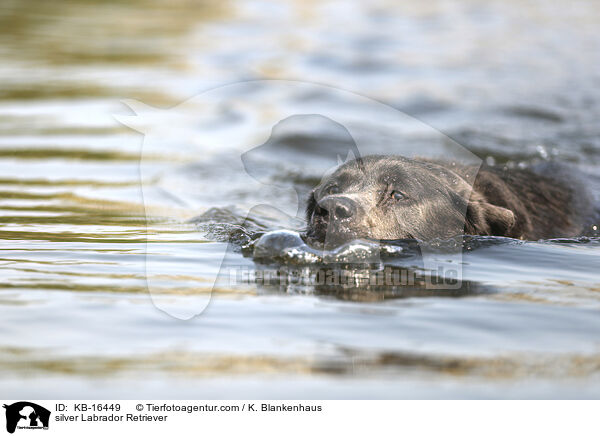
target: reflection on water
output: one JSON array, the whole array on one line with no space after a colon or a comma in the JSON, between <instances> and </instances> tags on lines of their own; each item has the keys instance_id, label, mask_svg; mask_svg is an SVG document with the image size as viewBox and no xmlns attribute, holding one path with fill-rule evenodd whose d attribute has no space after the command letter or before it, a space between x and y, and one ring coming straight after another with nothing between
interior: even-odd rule
<instances>
[{"instance_id":1,"label":"reflection on water","mask_svg":"<svg viewBox=\"0 0 600 436\"><path fill-rule=\"evenodd\" d=\"M189 194L176 209L167 195L141 198L139 160L142 137L116 121L113 115L127 113L120 99L135 99L166 108L218 84L253 79L283 78L330 84L381 100L440 130L487 161L512 167L555 159L570 163L597 196L600 155L600 114L598 28L600 12L593 1L556 6L541 1L387 2L218 2L137 0L133 2L10 0L0 6L0 310L0 386L11 396L64 397L299 397L376 398L411 397L598 397L600 393L599 351L600 325L600 241L596 238L532 242L478 238L466 242L463 260L464 287L453 291L430 293L418 282L397 286L300 285L284 280L275 284L250 282L236 287L220 284L204 314L184 323L159 312L150 302L146 282L157 283L159 304L178 310L195 305L212 287L211 277L220 269L223 242L233 239L239 248L259 233L281 228L299 230L298 223L263 214L250 222L242 211L268 197L291 203L317 183L330 162L315 152L321 144L343 145L345 139L314 120L299 120L299 132L283 132L279 144L282 154L255 154L256 180L249 184L237 171L244 163L223 158L238 151L224 148L181 158L189 137L178 137L145 160L158 191L183 184ZM406 255L388 261L395 271L419 271L418 256ZM237 131L244 122L234 108L223 108L225 130ZM295 95L295 99L332 107L340 104L325 94ZM401 139L418 151L432 139L407 132ZM240 249L230 252L232 262L249 268L257 265ZM264 106L256 111L264 115L278 96L254 91ZM162 266L160 275L147 277L146 261ZM372 148L386 148L391 138L375 137ZM208 228L188 219L203 212ZM199 130L193 114L185 128Z\"/></svg>"}]
</instances>

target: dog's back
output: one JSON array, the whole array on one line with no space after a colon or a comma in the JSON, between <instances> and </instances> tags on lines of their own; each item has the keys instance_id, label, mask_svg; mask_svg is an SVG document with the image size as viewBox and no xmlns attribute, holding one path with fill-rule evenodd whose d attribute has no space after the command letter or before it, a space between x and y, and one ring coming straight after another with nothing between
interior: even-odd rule
<instances>
[{"instance_id":1,"label":"dog's back","mask_svg":"<svg viewBox=\"0 0 600 436\"><path fill-rule=\"evenodd\" d=\"M513 168L482 165L477 174L473 187L474 192L483 195L488 202L511 210L515 215L515 223L505 236L531 240L577 236L593 228L589 224L594 214L594 207L583 183L575 177L571 169L564 165L547 163L531 169Z\"/></svg>"}]
</instances>

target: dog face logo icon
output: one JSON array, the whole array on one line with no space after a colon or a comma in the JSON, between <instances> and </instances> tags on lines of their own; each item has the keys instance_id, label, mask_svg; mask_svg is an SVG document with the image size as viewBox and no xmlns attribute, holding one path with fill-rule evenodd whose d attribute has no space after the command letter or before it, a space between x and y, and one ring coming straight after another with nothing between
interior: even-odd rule
<instances>
[{"instance_id":1,"label":"dog face logo icon","mask_svg":"<svg viewBox=\"0 0 600 436\"><path fill-rule=\"evenodd\" d=\"M43 407L31 402L22 401L7 405L2 405L6 410L6 428L9 433L14 433L16 428L23 429L48 429L50 416L51 412Z\"/></svg>"},{"instance_id":2,"label":"dog face logo icon","mask_svg":"<svg viewBox=\"0 0 600 436\"><path fill-rule=\"evenodd\" d=\"M308 222L302 198L308 199L310 189L330 179L338 168L336 162L347 165L369 155L384 155L436 160L442 157L469 171L465 178L472 182L482 162L479 157L432 127L385 103L342 89L308 82L281 80L257 80L232 83L207 90L169 109L158 109L133 100L123 101L136 115L116 115L119 121L144 135L140 161L140 185L148 218L165 213L172 217L173 231L180 231L183 220L198 226L201 239L220 241L214 244L198 243L190 253L198 262L183 262L181 273L196 278L199 263L210 259L209 276L192 285L195 297L187 305L174 305L161 297L167 288L164 278L170 274L159 256L148 255L145 262L147 288L156 307L178 319L189 319L202 313L208 307L214 287L231 287L248 272L249 276L266 273L259 263L250 264L261 255L268 262L283 253L293 257L293 262L281 262L282 268L294 262L345 263L346 254L336 251L349 236L364 239L365 235L376 241L348 248L350 256L365 246L369 261L359 260L361 264L382 264L379 240L397 237L386 230L406 227L413 210L400 203L388 215L374 193L382 183L378 173L397 164L365 167L359 164L350 181L370 181L365 189L356 194L362 207L349 215L314 227L315 248L305 244L299 233ZM440 253L439 243L418 244L427 289L459 289L462 285L462 245L466 208L457 208L451 203L452 221L435 216L445 234L457 235ZM256 227L256 217L265 224L260 230L293 230L298 236L277 233L249 248L248 257L239 257L240 241L258 236L259 231L245 231ZM172 162L158 169L155 158L165 152L173 157ZM416 240L440 239L423 225L421 234L414 235ZM234 183L206 184L210 173L224 181L231 177ZM444 206L455 197L432 188L432 195L442 197ZM436 177L452 187L452 181L436 169ZM471 184L465 180L460 199L470 192ZM230 208L232 198L239 199L239 207ZM325 223L325 210L320 210L320 222ZM149 230L148 241L156 236ZM290 278L283 273L279 280ZM148 251L156 244L148 243Z\"/></svg>"}]
</instances>

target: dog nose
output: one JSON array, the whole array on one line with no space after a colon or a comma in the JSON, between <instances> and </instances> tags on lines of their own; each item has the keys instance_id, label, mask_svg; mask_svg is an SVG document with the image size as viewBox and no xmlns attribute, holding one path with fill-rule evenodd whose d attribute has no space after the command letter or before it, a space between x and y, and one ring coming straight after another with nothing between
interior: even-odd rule
<instances>
[{"instance_id":1,"label":"dog nose","mask_svg":"<svg viewBox=\"0 0 600 436\"><path fill-rule=\"evenodd\" d=\"M329 218L340 220L344 220L349 219L356 215L357 207L356 203L351 199L344 197L333 197L331 198L327 198L322 200L318 203L319 207L325 211Z\"/></svg>"}]
</instances>

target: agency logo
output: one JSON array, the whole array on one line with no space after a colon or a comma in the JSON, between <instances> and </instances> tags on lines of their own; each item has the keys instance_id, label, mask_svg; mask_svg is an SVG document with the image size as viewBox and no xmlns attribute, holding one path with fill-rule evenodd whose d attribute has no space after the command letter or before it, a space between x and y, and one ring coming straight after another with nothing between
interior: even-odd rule
<instances>
[{"instance_id":1,"label":"agency logo","mask_svg":"<svg viewBox=\"0 0 600 436\"><path fill-rule=\"evenodd\" d=\"M21 401L8 405L2 405L6 410L6 429L10 434L14 433L16 429L41 429L48 430L49 422L51 412L45 408L35 403L25 401Z\"/></svg>"}]
</instances>

